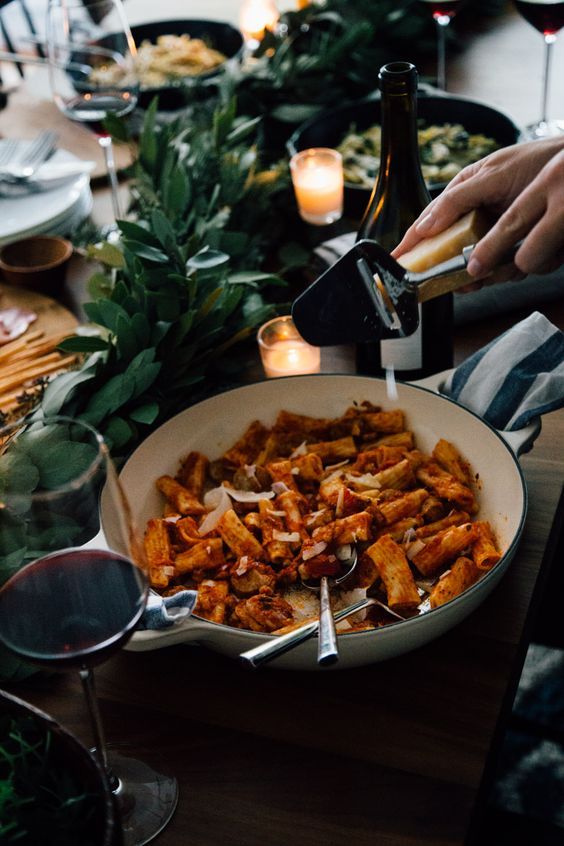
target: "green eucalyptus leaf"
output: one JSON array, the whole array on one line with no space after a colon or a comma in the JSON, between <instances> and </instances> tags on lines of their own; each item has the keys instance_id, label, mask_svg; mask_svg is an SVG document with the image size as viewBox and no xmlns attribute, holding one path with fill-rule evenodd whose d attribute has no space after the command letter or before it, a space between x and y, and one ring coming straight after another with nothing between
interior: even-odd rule
<instances>
[{"instance_id":1,"label":"green eucalyptus leaf","mask_svg":"<svg viewBox=\"0 0 564 846\"><path fill-rule=\"evenodd\" d=\"M95 445L73 441L65 441L53 444L47 452L43 453L43 458L38 468L40 476L40 484L47 489L54 489L62 487L88 471L96 460L98 454Z\"/></svg>"},{"instance_id":2,"label":"green eucalyptus leaf","mask_svg":"<svg viewBox=\"0 0 564 846\"><path fill-rule=\"evenodd\" d=\"M140 312L134 314L131 320L131 326L135 334L140 347L144 347L149 343L151 336L151 327L148 319L146 315Z\"/></svg>"},{"instance_id":3,"label":"green eucalyptus leaf","mask_svg":"<svg viewBox=\"0 0 564 846\"><path fill-rule=\"evenodd\" d=\"M131 321L128 316L124 314L120 314L117 319L115 331L116 339L116 347L121 358L125 360L129 360L135 356L139 350L139 345L137 337Z\"/></svg>"},{"instance_id":4,"label":"green eucalyptus leaf","mask_svg":"<svg viewBox=\"0 0 564 846\"><path fill-rule=\"evenodd\" d=\"M229 260L229 255L220 251L216 250L205 249L188 259L187 263L187 267L195 270L216 268L228 264Z\"/></svg>"},{"instance_id":5,"label":"green eucalyptus leaf","mask_svg":"<svg viewBox=\"0 0 564 846\"><path fill-rule=\"evenodd\" d=\"M135 390L135 381L129 377L127 373L119 373L110 378L91 398L86 406L85 415L88 420L92 425L96 426L106 417L111 414L124 405L131 399Z\"/></svg>"},{"instance_id":6,"label":"green eucalyptus leaf","mask_svg":"<svg viewBox=\"0 0 564 846\"><path fill-rule=\"evenodd\" d=\"M119 227L126 241L126 247L128 241L140 242L158 248L159 244L158 239L150 230L148 222L143 221L139 223L122 220L119 223Z\"/></svg>"},{"instance_id":7,"label":"green eucalyptus leaf","mask_svg":"<svg viewBox=\"0 0 564 846\"><path fill-rule=\"evenodd\" d=\"M109 297L112 291L113 287L112 279L104 273L99 272L92 275L89 279L87 285L88 294L94 299L98 299L102 297Z\"/></svg>"},{"instance_id":8,"label":"green eucalyptus leaf","mask_svg":"<svg viewBox=\"0 0 564 846\"><path fill-rule=\"evenodd\" d=\"M99 262L113 268L123 268L125 263L123 253L116 245L106 241L100 244L89 245L87 252L88 258Z\"/></svg>"},{"instance_id":9,"label":"green eucalyptus leaf","mask_svg":"<svg viewBox=\"0 0 564 846\"><path fill-rule=\"evenodd\" d=\"M141 242L130 239L126 242L127 249L136 256L147 260L162 263L166 263L168 259L167 255L162 250Z\"/></svg>"},{"instance_id":10,"label":"green eucalyptus leaf","mask_svg":"<svg viewBox=\"0 0 564 846\"><path fill-rule=\"evenodd\" d=\"M0 456L0 494L5 495L9 493L28 494L36 488L39 481L39 472L31 456L16 446Z\"/></svg>"},{"instance_id":11,"label":"green eucalyptus leaf","mask_svg":"<svg viewBox=\"0 0 564 846\"><path fill-rule=\"evenodd\" d=\"M84 365L82 369L78 371L73 371L61 374L50 381L42 397L41 408L46 416L60 413L76 392L84 388L85 384L91 381L95 378L95 368Z\"/></svg>"},{"instance_id":12,"label":"green eucalyptus leaf","mask_svg":"<svg viewBox=\"0 0 564 846\"><path fill-rule=\"evenodd\" d=\"M107 350L109 345L107 340L99 336L90 335L88 336L73 336L65 339L57 345L57 349L67 352L83 353Z\"/></svg>"},{"instance_id":13,"label":"green eucalyptus leaf","mask_svg":"<svg viewBox=\"0 0 564 846\"><path fill-rule=\"evenodd\" d=\"M155 422L159 414L160 410L158 403L154 402L146 403L135 408L130 413L129 417L135 421L135 422L143 424L150 425Z\"/></svg>"},{"instance_id":14,"label":"green eucalyptus leaf","mask_svg":"<svg viewBox=\"0 0 564 846\"><path fill-rule=\"evenodd\" d=\"M119 449L127 444L131 438L134 430L130 424L123 418L119 416L112 416L103 428L103 435L105 440L110 443L112 448Z\"/></svg>"}]
</instances>

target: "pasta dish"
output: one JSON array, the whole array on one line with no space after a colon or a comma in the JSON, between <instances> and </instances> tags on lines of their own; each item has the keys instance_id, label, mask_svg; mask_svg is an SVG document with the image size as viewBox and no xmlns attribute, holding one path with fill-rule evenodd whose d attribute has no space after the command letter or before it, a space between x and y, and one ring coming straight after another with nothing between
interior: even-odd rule
<instances>
[{"instance_id":1,"label":"pasta dish","mask_svg":"<svg viewBox=\"0 0 564 846\"><path fill-rule=\"evenodd\" d=\"M432 125L418 130L418 138L422 172L427 184L447 183L465 166L479 160L500 146L494 139L481 134L469 134L461 124ZM381 149L381 126L375 125L362 132L357 132L353 127L337 148L343 157L344 177L346 182L371 189L378 174Z\"/></svg>"},{"instance_id":2,"label":"pasta dish","mask_svg":"<svg viewBox=\"0 0 564 846\"><path fill-rule=\"evenodd\" d=\"M155 44L146 39L138 46L135 62L137 77L142 88L158 87L188 77L194 77L212 70L224 63L227 57L222 53L207 45L203 39L191 38L188 34L176 35L169 34L159 36ZM93 70L89 79L99 85L108 85L123 82L123 70L116 62L109 62Z\"/></svg>"},{"instance_id":3,"label":"pasta dish","mask_svg":"<svg viewBox=\"0 0 564 846\"><path fill-rule=\"evenodd\" d=\"M358 565L334 595L334 610L366 595L377 597L386 607L375 606L338 625L338 631L371 630L394 620L387 608L406 618L420 615L458 596L498 562L502 555L489 523L479 517L478 482L467 462L452 443L440 438L430 454L421 453L402 409L385 411L365 401L348 408L340 418L324 419L280 411L272 428L255 420L231 447L215 460L193 450L182 459L176 476L164 475L155 481L164 501L163 513L148 520L144 541L152 588L166 596L186 588L198 589L197 615L214 622L259 632L283 633L318 614L318 599L302 585L304 580L338 576L354 545L358 553Z\"/></svg>"}]
</instances>

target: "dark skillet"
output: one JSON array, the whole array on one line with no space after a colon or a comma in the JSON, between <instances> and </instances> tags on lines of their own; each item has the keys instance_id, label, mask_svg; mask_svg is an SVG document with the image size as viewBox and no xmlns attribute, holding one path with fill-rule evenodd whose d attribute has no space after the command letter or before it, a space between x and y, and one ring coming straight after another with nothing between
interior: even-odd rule
<instances>
[{"instance_id":1,"label":"dark skillet","mask_svg":"<svg viewBox=\"0 0 564 846\"><path fill-rule=\"evenodd\" d=\"M521 133L517 125L505 114L483 103L463 98L446 95L430 95L420 91L418 98L418 117L427 125L450 123L460 123L470 134L481 133L495 139L500 146L508 146L518 141ZM360 132L380 122L380 104L379 95L370 95L362 99L314 116L295 131L287 142L290 155L300 150L318 146L337 147L354 124ZM358 219L366 208L371 191L364 187L348 183L345 187L345 214ZM435 183L428 186L431 193L435 197L446 185Z\"/></svg>"}]
</instances>

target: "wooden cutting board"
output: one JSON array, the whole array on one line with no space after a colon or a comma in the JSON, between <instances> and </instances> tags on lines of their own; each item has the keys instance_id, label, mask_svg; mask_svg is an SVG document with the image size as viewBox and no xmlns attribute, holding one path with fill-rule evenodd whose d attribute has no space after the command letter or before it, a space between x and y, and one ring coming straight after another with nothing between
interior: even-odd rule
<instances>
[{"instance_id":1,"label":"wooden cutting board","mask_svg":"<svg viewBox=\"0 0 564 846\"><path fill-rule=\"evenodd\" d=\"M78 324L77 318L66 308L54 299L29 290L5 284L0 282L0 309L16 307L32 311L37 314L37 320L32 323L28 330L42 330L46 336L57 334L66 331L72 332Z\"/></svg>"}]
</instances>

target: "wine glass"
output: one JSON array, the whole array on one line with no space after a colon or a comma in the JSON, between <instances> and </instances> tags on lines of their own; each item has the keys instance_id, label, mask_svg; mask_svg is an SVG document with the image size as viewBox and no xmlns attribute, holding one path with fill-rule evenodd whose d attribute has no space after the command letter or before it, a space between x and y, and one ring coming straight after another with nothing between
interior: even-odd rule
<instances>
[{"instance_id":1,"label":"wine glass","mask_svg":"<svg viewBox=\"0 0 564 846\"><path fill-rule=\"evenodd\" d=\"M139 84L135 66L136 49L121 0L49 0L47 12L47 24L46 39L51 87L56 106L71 120L83 123L93 130L103 151L110 184L114 216L116 220L122 217L118 191L118 183L111 135L103 128L103 121L110 115L125 116L134 110L138 101Z\"/></svg>"},{"instance_id":2,"label":"wine glass","mask_svg":"<svg viewBox=\"0 0 564 846\"><path fill-rule=\"evenodd\" d=\"M436 23L437 27L437 84L440 89L446 90L446 29L459 10L465 0L419 0L428 6L431 10L432 16Z\"/></svg>"},{"instance_id":3,"label":"wine glass","mask_svg":"<svg viewBox=\"0 0 564 846\"><path fill-rule=\"evenodd\" d=\"M557 38L557 34L564 24L564 3L559 0L514 0L516 8L523 18L543 35L545 43L545 55L541 109L541 117L539 121L526 127L528 134L532 139L557 136L564 132L564 121L548 121L548 97L552 52L552 48Z\"/></svg>"},{"instance_id":4,"label":"wine glass","mask_svg":"<svg viewBox=\"0 0 564 846\"><path fill-rule=\"evenodd\" d=\"M176 779L156 772L143 763L117 754L107 749L95 691L93 669L126 643L143 614L149 588L143 570L143 548L132 521L131 512L102 435L84 423L60 416L19 421L0 430L0 575L8 578L0 589L0 642L15 656L34 665L57 670L77 669L83 686L94 735L96 755L106 773L120 810L125 846L142 846L159 833L173 815L178 795ZM99 534L98 502L103 485L103 498L112 514L110 546Z\"/></svg>"}]
</instances>

